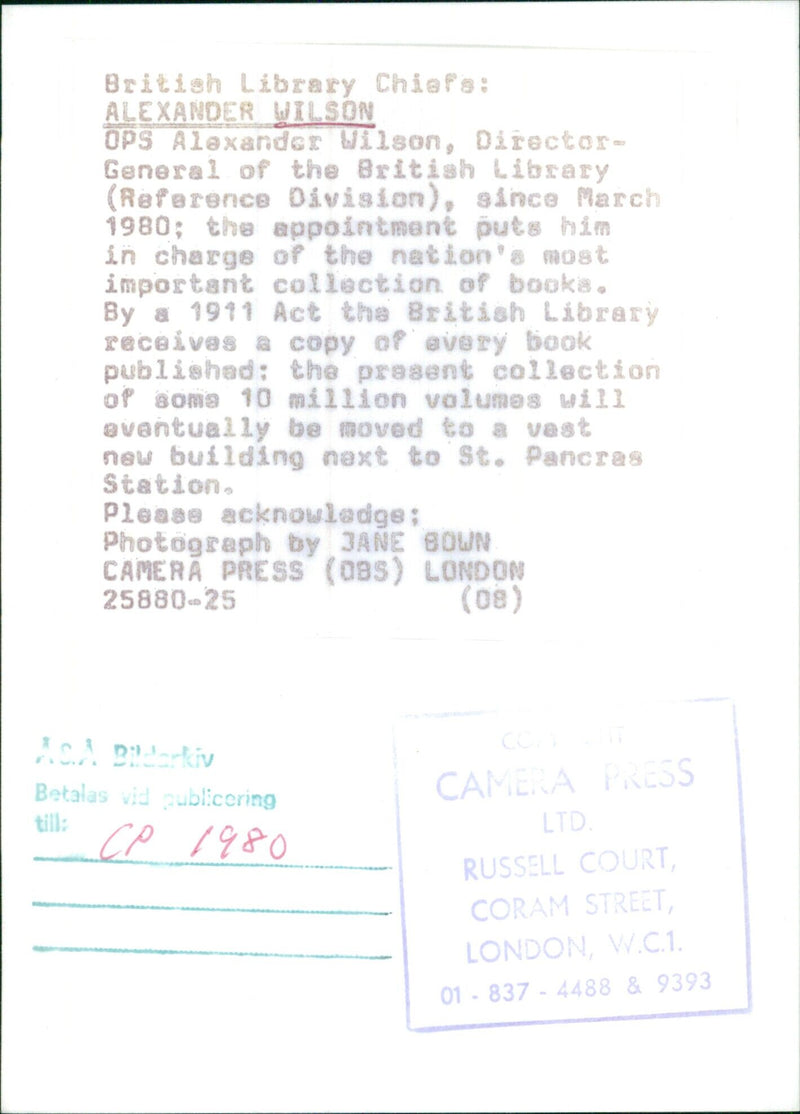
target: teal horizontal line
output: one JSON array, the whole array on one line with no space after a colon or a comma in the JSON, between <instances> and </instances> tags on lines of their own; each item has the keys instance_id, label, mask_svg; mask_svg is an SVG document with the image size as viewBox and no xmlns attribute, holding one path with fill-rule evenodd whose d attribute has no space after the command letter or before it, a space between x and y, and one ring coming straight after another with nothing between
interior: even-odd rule
<instances>
[{"instance_id":1,"label":"teal horizontal line","mask_svg":"<svg viewBox=\"0 0 800 1114\"><path fill-rule=\"evenodd\" d=\"M124 904L101 904L62 902L32 901L33 907L52 908L96 909L167 911L185 911L209 913L248 913L271 914L324 915L381 916L390 916L389 912L380 911L287 909L277 908L199 907L168 905Z\"/></svg>"},{"instance_id":2,"label":"teal horizontal line","mask_svg":"<svg viewBox=\"0 0 800 1114\"><path fill-rule=\"evenodd\" d=\"M235 868L294 869L319 870L387 871L393 868L386 866L311 864L258 863L220 862L150 861L127 859L108 859L90 858L76 855L59 857L41 856L34 856L33 862L44 862L83 863L110 865L134 865L162 867L200 867Z\"/></svg>"},{"instance_id":3,"label":"teal horizontal line","mask_svg":"<svg viewBox=\"0 0 800 1114\"><path fill-rule=\"evenodd\" d=\"M271 958L300 959L384 960L393 958L388 955L326 954L297 953L249 952L204 950L161 949L153 948L118 948L67 946L51 946L33 945L33 951L38 952L100 953L166 955L209 956Z\"/></svg>"}]
</instances>

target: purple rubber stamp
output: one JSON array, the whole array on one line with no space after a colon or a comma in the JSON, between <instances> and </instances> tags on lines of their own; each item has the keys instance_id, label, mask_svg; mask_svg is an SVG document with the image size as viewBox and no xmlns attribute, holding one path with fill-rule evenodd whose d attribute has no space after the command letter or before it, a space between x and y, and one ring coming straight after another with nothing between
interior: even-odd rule
<instances>
[{"instance_id":1,"label":"purple rubber stamp","mask_svg":"<svg viewBox=\"0 0 800 1114\"><path fill-rule=\"evenodd\" d=\"M395 734L398 836L408 1027L417 1031L546 1023L654 1018L746 1012L751 1008L745 850L734 706L729 700L713 700L590 709L581 705L516 713L414 717L399 722Z\"/></svg>"}]
</instances>

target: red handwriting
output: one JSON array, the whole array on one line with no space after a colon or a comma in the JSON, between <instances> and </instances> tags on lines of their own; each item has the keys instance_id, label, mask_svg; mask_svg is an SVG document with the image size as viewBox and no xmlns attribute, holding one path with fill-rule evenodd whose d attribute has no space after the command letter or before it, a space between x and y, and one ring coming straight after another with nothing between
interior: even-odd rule
<instances>
[{"instance_id":1,"label":"red handwriting","mask_svg":"<svg viewBox=\"0 0 800 1114\"><path fill-rule=\"evenodd\" d=\"M247 854L252 854L259 843L269 840L264 849L272 860L278 861L284 858L287 848L285 837L281 832L271 837L257 827L250 828L245 835L241 835L230 825L225 825L218 834L217 839L207 843L207 838L214 832L214 825L209 825L197 841L190 854L190 858L197 856L203 848L214 857L218 849L221 861L227 859L234 848L237 840L242 840L236 849ZM130 834L134 829L133 823L125 823L116 828L106 839L100 849L99 858L104 861L111 861L121 854L126 858L137 848L149 843L155 834L154 826L145 823L131 839ZM127 836L121 835L126 829L130 831ZM221 850L217 841L222 844Z\"/></svg>"}]
</instances>

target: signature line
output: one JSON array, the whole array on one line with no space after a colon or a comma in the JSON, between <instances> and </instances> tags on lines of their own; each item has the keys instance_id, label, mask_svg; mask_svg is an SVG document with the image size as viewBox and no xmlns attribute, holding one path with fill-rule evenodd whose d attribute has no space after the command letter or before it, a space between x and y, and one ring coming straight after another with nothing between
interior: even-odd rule
<instances>
[{"instance_id":1,"label":"signature line","mask_svg":"<svg viewBox=\"0 0 800 1114\"><path fill-rule=\"evenodd\" d=\"M125 859L103 859L74 856L51 857L47 856L34 856L33 862L89 863L94 864L101 863L105 865L135 865L163 867L203 867L232 868L330 870L385 871L393 868L386 866L311 864L260 863L171 861L152 861Z\"/></svg>"},{"instance_id":2,"label":"signature line","mask_svg":"<svg viewBox=\"0 0 800 1114\"><path fill-rule=\"evenodd\" d=\"M206 913L238 913L320 915L386 916L392 913L381 911L288 909L280 908L194 907L187 906L132 904L92 904L64 902L32 901L33 907L50 908L98 909L133 910L164 911L186 911Z\"/></svg>"},{"instance_id":3,"label":"signature line","mask_svg":"<svg viewBox=\"0 0 800 1114\"><path fill-rule=\"evenodd\" d=\"M34 945L32 951L39 952L102 953L164 955L256 957L257 958L372 960L388 960L393 957L386 955L328 954L225 951L145 948L118 948Z\"/></svg>"}]
</instances>

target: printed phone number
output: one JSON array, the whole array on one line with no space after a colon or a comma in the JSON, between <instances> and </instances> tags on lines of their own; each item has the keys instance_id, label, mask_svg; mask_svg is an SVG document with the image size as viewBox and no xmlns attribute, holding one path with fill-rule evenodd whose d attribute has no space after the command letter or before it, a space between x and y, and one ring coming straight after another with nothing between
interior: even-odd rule
<instances>
[{"instance_id":1,"label":"printed phone number","mask_svg":"<svg viewBox=\"0 0 800 1114\"><path fill-rule=\"evenodd\" d=\"M556 990L531 989L531 984L527 982L493 983L481 993L473 993L458 986L445 986L441 988L440 999L445 1006L458 1005L467 1000L487 1000L492 1003L509 1002L522 1002L528 994L543 996L551 993L564 998L584 998L606 997L621 990L628 995L635 995L657 988L659 993L675 993L711 990L711 974L707 971L680 973L664 973L640 982L640 976L634 975L625 976L627 982L621 986L617 983L613 986L609 978L579 980L573 983L565 979Z\"/></svg>"}]
</instances>

